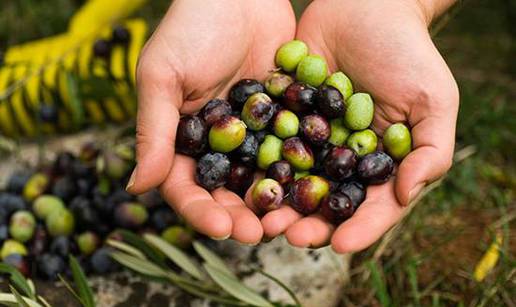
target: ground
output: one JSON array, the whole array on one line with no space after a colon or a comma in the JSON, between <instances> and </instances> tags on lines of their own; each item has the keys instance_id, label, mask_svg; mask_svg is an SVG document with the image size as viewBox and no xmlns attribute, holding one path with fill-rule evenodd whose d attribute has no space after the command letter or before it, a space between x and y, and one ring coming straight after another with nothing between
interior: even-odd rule
<instances>
[{"instance_id":1,"label":"ground","mask_svg":"<svg viewBox=\"0 0 516 307\"><path fill-rule=\"evenodd\" d=\"M342 292L342 306L374 306L390 304L394 306L439 306L443 305L464 306L515 306L516 274L515 212L516 170L514 156L516 149L516 60L516 4L510 0L483 1L471 0L461 2L434 26L433 31L438 32L433 39L449 64L459 84L461 95L461 103L457 133L458 160L450 172L414 209L399 227L373 247L356 255L352 263L351 281ZM0 5L0 47L60 32L66 28L67 20L83 0L51 0L45 1L25 0L21 1L3 1ZM497 234L503 237L499 262L483 282L473 281L472 274L475 266ZM167 5L167 0L151 1L140 13L155 26ZM308 1L298 1L297 6Z\"/></svg>"}]
</instances>

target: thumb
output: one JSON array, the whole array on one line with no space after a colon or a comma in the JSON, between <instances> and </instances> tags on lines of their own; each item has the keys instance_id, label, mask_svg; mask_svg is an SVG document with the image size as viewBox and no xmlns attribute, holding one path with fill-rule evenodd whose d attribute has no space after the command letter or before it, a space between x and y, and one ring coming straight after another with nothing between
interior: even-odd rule
<instances>
[{"instance_id":1,"label":"thumb","mask_svg":"<svg viewBox=\"0 0 516 307\"><path fill-rule=\"evenodd\" d=\"M455 128L457 109L457 104L446 104L451 107L445 109L438 115L425 112L417 112L425 114L423 118L413 126L411 131L413 139L414 150L404 158L399 167L396 179L395 189L397 197L400 203L405 206L409 204L419 193L425 185L436 180L447 172L451 166L452 162L455 139Z\"/></svg>"},{"instance_id":2,"label":"thumb","mask_svg":"<svg viewBox=\"0 0 516 307\"><path fill-rule=\"evenodd\" d=\"M149 58L142 58L138 71L138 95L139 101L136 128L136 158L137 164L131 176L127 187L127 191L134 194L142 193L163 183L172 167L176 132L180 116L178 109L182 102L182 95L178 81L177 73L163 67L158 63L147 60Z\"/></svg>"}]
</instances>

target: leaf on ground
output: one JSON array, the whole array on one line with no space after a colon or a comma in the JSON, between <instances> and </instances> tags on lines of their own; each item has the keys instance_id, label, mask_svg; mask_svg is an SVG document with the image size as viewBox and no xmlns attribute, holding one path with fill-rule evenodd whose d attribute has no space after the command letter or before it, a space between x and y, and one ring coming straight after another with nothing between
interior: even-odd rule
<instances>
[{"instance_id":1,"label":"leaf on ground","mask_svg":"<svg viewBox=\"0 0 516 307\"><path fill-rule=\"evenodd\" d=\"M495 240L491 244L480 260L477 264L474 271L473 277L477 282L481 282L491 271L496 265L498 261L500 253L500 247L503 241L503 238L501 234L497 234Z\"/></svg>"},{"instance_id":2,"label":"leaf on ground","mask_svg":"<svg viewBox=\"0 0 516 307\"><path fill-rule=\"evenodd\" d=\"M209 275L213 280L216 283L225 291L232 296L244 302L253 306L268 307L273 307L273 304L257 293L232 276L223 271L209 263L205 263L203 266Z\"/></svg>"},{"instance_id":3,"label":"leaf on ground","mask_svg":"<svg viewBox=\"0 0 516 307\"><path fill-rule=\"evenodd\" d=\"M198 269L198 265L188 258L190 257L178 248L170 244L156 235L149 234L145 234L144 239L149 243L158 249L168 257L172 261L178 266L193 277L199 280L203 280L203 273Z\"/></svg>"},{"instance_id":4,"label":"leaf on ground","mask_svg":"<svg viewBox=\"0 0 516 307\"><path fill-rule=\"evenodd\" d=\"M201 243L197 241L196 241L192 243L195 250L204 260L207 263L215 267L236 279L237 279L236 275L235 275L222 259L212 251Z\"/></svg>"},{"instance_id":5,"label":"leaf on ground","mask_svg":"<svg viewBox=\"0 0 516 307\"><path fill-rule=\"evenodd\" d=\"M70 255L69 258L69 263L73 278L75 286L84 306L85 307L95 307L94 295L92 290L87 281L87 279L78 262L74 256Z\"/></svg>"}]
</instances>

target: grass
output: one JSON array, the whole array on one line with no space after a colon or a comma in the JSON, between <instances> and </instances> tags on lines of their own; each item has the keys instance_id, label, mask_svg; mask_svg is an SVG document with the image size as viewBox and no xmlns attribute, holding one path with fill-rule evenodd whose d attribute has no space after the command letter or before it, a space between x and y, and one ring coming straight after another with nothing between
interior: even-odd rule
<instances>
[{"instance_id":1,"label":"grass","mask_svg":"<svg viewBox=\"0 0 516 307\"><path fill-rule=\"evenodd\" d=\"M514 231L516 206L515 198L516 174L514 155L516 151L516 78L516 62L513 57L516 52L516 11L514 2L507 0L488 1L471 0L460 2L462 7L446 24L435 38L435 42L457 78L461 92L461 104L457 129L457 148L461 162L456 163L445 179L434 185L435 189L417 205L407 218L387 236L372 248L358 254L353 258L351 280L342 293L342 306L515 306L516 248ZM0 2L0 51L9 45L65 31L68 19L83 1L75 0L22 0ZM482 282L473 281L472 274L475 266L496 236L501 233L503 240L498 263ZM148 5L138 13L156 25L168 4L168 0L160 0ZM302 10L296 7L297 14Z\"/></svg>"}]
</instances>

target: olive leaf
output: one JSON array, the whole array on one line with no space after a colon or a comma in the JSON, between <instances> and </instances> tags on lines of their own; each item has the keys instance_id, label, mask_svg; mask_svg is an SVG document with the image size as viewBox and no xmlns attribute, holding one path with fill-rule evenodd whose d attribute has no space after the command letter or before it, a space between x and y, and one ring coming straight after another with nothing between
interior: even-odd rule
<instances>
[{"instance_id":1,"label":"olive leaf","mask_svg":"<svg viewBox=\"0 0 516 307\"><path fill-rule=\"evenodd\" d=\"M108 239L106 242L108 245L126 253L141 259L144 260L146 259L145 255L142 252L135 248L118 240Z\"/></svg>"},{"instance_id":2,"label":"olive leaf","mask_svg":"<svg viewBox=\"0 0 516 307\"><path fill-rule=\"evenodd\" d=\"M207 263L217 268L225 273L229 276L234 277L232 278L237 279L237 277L225 263L222 259L208 248L201 243L197 241L196 241L192 243L195 250L204 260Z\"/></svg>"},{"instance_id":3,"label":"olive leaf","mask_svg":"<svg viewBox=\"0 0 516 307\"><path fill-rule=\"evenodd\" d=\"M285 285L285 284L275 277L271 275L260 269L256 269L254 270L272 281L278 285L287 292L294 302L296 307L300 307L302 306L300 302L292 290Z\"/></svg>"},{"instance_id":4,"label":"olive leaf","mask_svg":"<svg viewBox=\"0 0 516 307\"><path fill-rule=\"evenodd\" d=\"M19 304L14 294L6 293L0 293L0 304L10 306L19 306ZM31 299L24 297L22 297L24 301L28 304L29 307L42 307L39 303Z\"/></svg>"},{"instance_id":5,"label":"olive leaf","mask_svg":"<svg viewBox=\"0 0 516 307\"><path fill-rule=\"evenodd\" d=\"M15 297L16 300L19 305L19 306L24 307L31 307L25 301L16 289L11 285L9 287L12 293Z\"/></svg>"},{"instance_id":6,"label":"olive leaf","mask_svg":"<svg viewBox=\"0 0 516 307\"><path fill-rule=\"evenodd\" d=\"M69 258L69 263L75 285L77 289L79 297L81 298L81 302L84 307L94 307L96 306L92 289L88 284L86 277L79 264L77 260L74 256L70 255Z\"/></svg>"},{"instance_id":7,"label":"olive leaf","mask_svg":"<svg viewBox=\"0 0 516 307\"><path fill-rule=\"evenodd\" d=\"M164 255L155 250L156 249L143 240L137 235L129 231L125 230L119 230L119 234L120 233L124 241L131 245L145 254L145 256L149 258L149 260L162 268L167 268Z\"/></svg>"},{"instance_id":8,"label":"olive leaf","mask_svg":"<svg viewBox=\"0 0 516 307\"><path fill-rule=\"evenodd\" d=\"M111 254L112 258L121 264L131 269L132 270L145 275L158 278L166 278L168 273L158 266L147 260L142 259L125 253L119 252L115 252Z\"/></svg>"},{"instance_id":9,"label":"olive leaf","mask_svg":"<svg viewBox=\"0 0 516 307\"><path fill-rule=\"evenodd\" d=\"M85 305L83 301L79 295L73 288L65 278L60 274L58 274L58 279L62 282L65 287L74 297L83 307Z\"/></svg>"},{"instance_id":10,"label":"olive leaf","mask_svg":"<svg viewBox=\"0 0 516 307\"><path fill-rule=\"evenodd\" d=\"M231 275L209 263L204 263L203 266L207 272L214 282L218 284L221 288L234 297L246 303L254 306L267 307L273 307L273 304L254 291L243 284Z\"/></svg>"},{"instance_id":11,"label":"olive leaf","mask_svg":"<svg viewBox=\"0 0 516 307\"><path fill-rule=\"evenodd\" d=\"M35 299L35 294L33 290L29 284L28 285L27 281L19 271L13 267L9 265L4 263L0 263L0 273L4 273L9 275L10 280L18 290L22 291L22 293L32 299Z\"/></svg>"},{"instance_id":12,"label":"olive leaf","mask_svg":"<svg viewBox=\"0 0 516 307\"><path fill-rule=\"evenodd\" d=\"M203 280L203 273L199 270L197 265L192 261L189 258L186 254L176 247L170 244L156 235L149 234L145 234L144 239L149 243L158 249L168 257L172 261L187 273L198 280Z\"/></svg>"},{"instance_id":13,"label":"olive leaf","mask_svg":"<svg viewBox=\"0 0 516 307\"><path fill-rule=\"evenodd\" d=\"M43 297L38 295L37 299L42 303L44 307L52 307Z\"/></svg>"}]
</instances>

